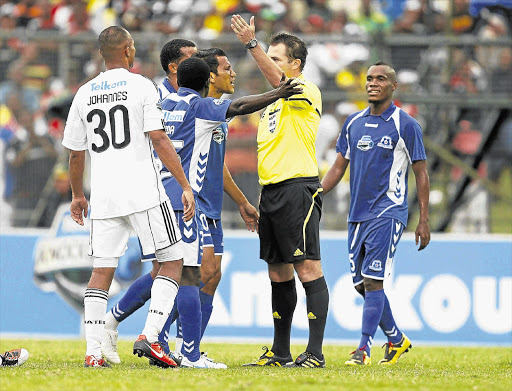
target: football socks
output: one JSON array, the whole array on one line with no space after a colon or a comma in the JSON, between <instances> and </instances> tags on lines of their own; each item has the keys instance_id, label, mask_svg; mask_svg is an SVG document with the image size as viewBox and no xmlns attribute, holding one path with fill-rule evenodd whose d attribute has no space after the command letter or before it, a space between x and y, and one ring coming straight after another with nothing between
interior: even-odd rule
<instances>
[{"instance_id":1,"label":"football socks","mask_svg":"<svg viewBox=\"0 0 512 391\"><path fill-rule=\"evenodd\" d=\"M382 316L385 299L384 289L374 291L365 291L365 299L363 308L362 327L362 335L358 349L364 348L369 358L371 354L371 347L373 339Z\"/></svg>"},{"instance_id":2,"label":"football socks","mask_svg":"<svg viewBox=\"0 0 512 391\"><path fill-rule=\"evenodd\" d=\"M393 317L388 298L385 296L384 306L382 316L379 325L387 337L389 342L393 344L398 344L402 339L402 332L398 328Z\"/></svg>"},{"instance_id":3,"label":"football socks","mask_svg":"<svg viewBox=\"0 0 512 391\"><path fill-rule=\"evenodd\" d=\"M290 354L290 337L292 320L297 301L297 296L295 279L284 282L277 282L271 281L272 311L274 326L274 336L273 345L271 350L276 356L283 357L288 357Z\"/></svg>"},{"instance_id":4,"label":"football socks","mask_svg":"<svg viewBox=\"0 0 512 391\"><path fill-rule=\"evenodd\" d=\"M146 336L147 340L151 343L158 341L158 336L171 312L179 287L179 285L176 281L169 277L158 274L153 283L151 290L151 297L150 304L145 326L142 334Z\"/></svg>"},{"instance_id":5,"label":"football socks","mask_svg":"<svg viewBox=\"0 0 512 391\"><path fill-rule=\"evenodd\" d=\"M108 296L108 292L101 289L91 288L87 288L85 293L84 302L84 318L86 342L87 346L86 351L86 356L94 356L100 358L102 357L101 350L101 341L103 337L104 329L104 319L107 306Z\"/></svg>"},{"instance_id":6,"label":"football socks","mask_svg":"<svg viewBox=\"0 0 512 391\"><path fill-rule=\"evenodd\" d=\"M309 325L309 339L306 351L311 353L315 356L319 358L323 357L322 351L322 347L329 303L329 295L327 285L323 276L313 281L303 283L306 295L307 313Z\"/></svg>"},{"instance_id":7,"label":"football socks","mask_svg":"<svg viewBox=\"0 0 512 391\"><path fill-rule=\"evenodd\" d=\"M210 319L213 309L213 296L204 292L200 290L199 292L201 305L202 322L201 323L201 340L203 336L206 328Z\"/></svg>"},{"instance_id":8,"label":"football socks","mask_svg":"<svg viewBox=\"0 0 512 391\"><path fill-rule=\"evenodd\" d=\"M153 279L149 273L140 277L132 283L127 291L116 306L113 307L110 311L115 319L119 322L121 322L145 304L151 297L151 290L153 283Z\"/></svg>"},{"instance_id":9,"label":"football socks","mask_svg":"<svg viewBox=\"0 0 512 391\"><path fill-rule=\"evenodd\" d=\"M181 350L181 352L189 361L194 362L198 360L200 356L200 349L199 349L201 333L201 308L199 296L199 287L195 286L181 286L179 290L176 302L179 314L179 318L183 337L183 344Z\"/></svg>"}]
</instances>

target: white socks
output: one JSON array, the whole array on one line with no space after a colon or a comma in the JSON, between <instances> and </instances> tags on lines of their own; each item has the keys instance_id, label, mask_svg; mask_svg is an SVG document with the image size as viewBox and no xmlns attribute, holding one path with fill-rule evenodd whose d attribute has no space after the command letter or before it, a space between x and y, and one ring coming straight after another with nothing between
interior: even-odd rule
<instances>
[{"instance_id":1,"label":"white socks","mask_svg":"<svg viewBox=\"0 0 512 391\"><path fill-rule=\"evenodd\" d=\"M112 312L113 311L108 311L108 312L105 316L105 326L104 324L105 329L108 329L113 331L117 330L117 328L120 322L116 320Z\"/></svg>"},{"instance_id":2,"label":"white socks","mask_svg":"<svg viewBox=\"0 0 512 391\"><path fill-rule=\"evenodd\" d=\"M85 293L84 302L84 315L85 333L87 345L86 354L87 356L92 355L99 359L102 357L100 345L103 337L105 320L104 321L108 298L108 292L101 289L87 288Z\"/></svg>"},{"instance_id":3,"label":"white socks","mask_svg":"<svg viewBox=\"0 0 512 391\"><path fill-rule=\"evenodd\" d=\"M142 332L150 343L156 342L158 340L158 336L171 312L180 285L174 280L172 278L160 275L157 275L153 283L151 291L151 301L145 326Z\"/></svg>"}]
</instances>

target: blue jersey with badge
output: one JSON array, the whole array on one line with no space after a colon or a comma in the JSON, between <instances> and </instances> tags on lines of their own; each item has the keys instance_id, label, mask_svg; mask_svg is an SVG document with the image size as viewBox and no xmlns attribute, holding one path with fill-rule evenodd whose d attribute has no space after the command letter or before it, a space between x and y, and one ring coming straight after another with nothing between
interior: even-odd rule
<instances>
[{"instance_id":1,"label":"blue jersey with badge","mask_svg":"<svg viewBox=\"0 0 512 391\"><path fill-rule=\"evenodd\" d=\"M213 132L210 148L207 168L202 190L198 195L197 204L198 208L210 219L219 220L221 215L223 200L223 170L225 153L226 141L228 133L228 125L224 122L217 127Z\"/></svg>"},{"instance_id":2,"label":"blue jersey with badge","mask_svg":"<svg viewBox=\"0 0 512 391\"><path fill-rule=\"evenodd\" d=\"M210 98L203 98L194 90L187 88L179 88L177 94L171 94L162 101L162 109L164 113L164 123L165 129L173 144L180 158L183 169L195 195L199 195L203 188L210 151L212 135L220 125L226 121L226 113L232 100L222 100ZM174 210L183 210L182 195L182 188L163 164L161 170L161 178L167 194L171 201Z\"/></svg>"},{"instance_id":3,"label":"blue jersey with badge","mask_svg":"<svg viewBox=\"0 0 512 391\"><path fill-rule=\"evenodd\" d=\"M389 108L380 116L370 115L370 107L349 116L345 122L337 142L336 151L350 161L350 183L351 199L348 222L361 222L380 217L396 218L406 226L408 215L407 195L408 171L409 164L419 160L426 160L426 155L423 143L421 127L415 119L396 106L392 102Z\"/></svg>"}]
</instances>

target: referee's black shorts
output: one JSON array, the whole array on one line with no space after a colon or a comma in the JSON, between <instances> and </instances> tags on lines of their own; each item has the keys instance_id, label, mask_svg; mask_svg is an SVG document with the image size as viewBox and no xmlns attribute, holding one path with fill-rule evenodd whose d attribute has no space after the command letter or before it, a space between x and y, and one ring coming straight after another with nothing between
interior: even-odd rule
<instances>
[{"instance_id":1,"label":"referee's black shorts","mask_svg":"<svg viewBox=\"0 0 512 391\"><path fill-rule=\"evenodd\" d=\"M308 259L313 260L320 260L319 226L321 215L323 192L318 177L305 177L301 178L292 178L276 184L265 185L262 189L259 208L260 212L259 226L260 248L260 258L270 264L283 263L291 263Z\"/></svg>"}]
</instances>

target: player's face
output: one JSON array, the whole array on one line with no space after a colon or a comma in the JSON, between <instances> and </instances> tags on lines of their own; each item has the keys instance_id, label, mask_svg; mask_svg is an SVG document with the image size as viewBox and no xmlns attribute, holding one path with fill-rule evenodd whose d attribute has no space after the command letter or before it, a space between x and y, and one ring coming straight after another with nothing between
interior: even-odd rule
<instances>
[{"instance_id":1,"label":"player's face","mask_svg":"<svg viewBox=\"0 0 512 391\"><path fill-rule=\"evenodd\" d=\"M279 68L285 72L286 77L296 77L300 71L297 64L298 60L292 60L291 62L286 53L286 46L282 43L278 43L280 44L270 46L267 53L270 58L279 66Z\"/></svg>"},{"instance_id":2,"label":"player's face","mask_svg":"<svg viewBox=\"0 0 512 391\"><path fill-rule=\"evenodd\" d=\"M225 94L232 94L234 91L234 85L236 74L233 69L227 57L225 56L218 56L217 59L219 64L217 68L217 73L214 77L215 83L215 87L218 92Z\"/></svg>"},{"instance_id":3,"label":"player's face","mask_svg":"<svg viewBox=\"0 0 512 391\"><path fill-rule=\"evenodd\" d=\"M397 82L393 78L393 76L388 67L383 65L376 66L371 66L367 72L366 83L366 90L369 103L376 103L383 102L392 98L393 91L396 89Z\"/></svg>"}]
</instances>

